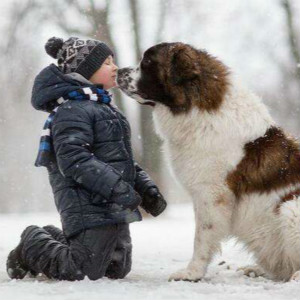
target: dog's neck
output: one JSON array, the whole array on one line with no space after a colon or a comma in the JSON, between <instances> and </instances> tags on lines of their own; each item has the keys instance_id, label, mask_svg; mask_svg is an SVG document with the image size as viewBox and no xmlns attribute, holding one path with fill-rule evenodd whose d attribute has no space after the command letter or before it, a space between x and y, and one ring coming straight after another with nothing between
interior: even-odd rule
<instances>
[{"instance_id":1,"label":"dog's neck","mask_svg":"<svg viewBox=\"0 0 300 300\"><path fill-rule=\"evenodd\" d=\"M162 138L167 139L173 136L189 135L193 135L195 131L200 132L203 137L206 135L225 136L234 140L240 143L246 143L255 139L263 135L269 127L273 125L274 123L266 107L262 102L261 99L237 83L230 86L223 102L219 109L214 112L209 112L201 110L197 107L193 107L189 112L176 115L165 105L158 103L154 109L154 121L156 130Z\"/></svg>"}]
</instances>

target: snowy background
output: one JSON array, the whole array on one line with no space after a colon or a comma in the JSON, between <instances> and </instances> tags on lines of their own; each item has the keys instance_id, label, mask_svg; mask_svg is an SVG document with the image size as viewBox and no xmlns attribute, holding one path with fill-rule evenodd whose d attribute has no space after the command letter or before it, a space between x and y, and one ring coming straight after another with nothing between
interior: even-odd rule
<instances>
[{"instance_id":1,"label":"snowy background","mask_svg":"<svg viewBox=\"0 0 300 300\"><path fill-rule=\"evenodd\" d=\"M49 185L46 170L33 166L38 146L40 133L47 114L33 110L30 104L30 95L34 78L41 69L54 61L44 52L44 45L49 37L55 36L67 39L70 35L103 40L115 50L117 62L120 67L137 64L146 49L156 43L166 41L181 41L199 48L204 48L222 60L255 92L263 98L277 122L293 135L300 136L300 1L296 0L150 0L2 0L0 4L0 32L2 37L0 47L0 144L0 300L21 299L149 299L300 299L300 285L296 283L274 283L262 278L248 278L236 272L237 268L251 263L251 257L232 241L224 243L223 253L215 258L204 281L199 283L167 282L169 274L187 264L192 254L194 225L191 205L188 196L172 179L164 163L159 141L153 131L150 108L143 108L130 99L115 91L115 101L126 114L132 126L132 139L136 160L148 171L158 184L170 205L164 215L156 219L148 218L131 226L134 247L132 271L126 279L118 281L105 279L94 282L85 281L76 283L58 282L42 279L26 279L22 281L9 280L5 270L5 263L8 252L15 246L24 227L31 224L44 225L49 223L60 226Z\"/></svg>"},{"instance_id":2,"label":"snowy background","mask_svg":"<svg viewBox=\"0 0 300 300\"><path fill-rule=\"evenodd\" d=\"M137 64L145 50L157 42L168 41L180 41L188 43L198 48L204 48L225 62L241 79L246 85L263 98L277 122L294 135L300 136L300 15L300 0L251 0L247 1L233 0L60 0L44 1L40 0L1 0L0 5L0 29L2 40L0 47L0 98L0 212L46 211L55 210L46 172L33 166L38 146L41 129L48 114L36 111L30 105L30 97L33 81L37 73L48 64L56 62L44 51L44 46L49 37L56 36L66 39L71 36L104 40L115 50L117 62L120 67ZM179 202L186 201L187 195L173 183L165 166L158 140L154 133L151 115L151 108L138 105L135 101L116 92L114 98L121 109L126 113L132 126L132 140L136 159L151 175L160 184L160 188L171 202Z\"/></svg>"},{"instance_id":3,"label":"snowy background","mask_svg":"<svg viewBox=\"0 0 300 300\"><path fill-rule=\"evenodd\" d=\"M164 216L155 219L151 218L131 225L133 245L133 263L132 270L126 278L122 280L101 279L93 282L86 279L79 282L59 282L50 280L26 278L22 280L9 280L6 275L5 266L6 257L10 249L18 243L20 233L24 227L30 224L44 225L49 223L59 225L58 217L54 214L48 213L38 214L34 213L22 214L0 215L0 222L1 229L0 236L1 243L0 248L0 300L13 300L17 299L28 300L81 300L85 299L92 300L140 300L158 300L162 299L179 300L187 299L212 300L300 300L300 282L276 283L261 277L257 278L249 278L237 272L237 268L251 264L252 260L250 255L242 251L241 245L235 245L233 239L223 244L223 251L213 261L204 280L198 283L182 282L168 282L168 276L177 269L185 267L191 257L194 230L192 206L188 204L174 204L169 206Z\"/></svg>"}]
</instances>

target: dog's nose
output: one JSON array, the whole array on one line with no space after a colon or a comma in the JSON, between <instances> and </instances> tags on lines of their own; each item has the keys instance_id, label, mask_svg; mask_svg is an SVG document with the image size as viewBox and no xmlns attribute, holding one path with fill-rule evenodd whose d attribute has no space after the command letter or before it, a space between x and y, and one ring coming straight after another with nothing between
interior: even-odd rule
<instances>
[{"instance_id":1,"label":"dog's nose","mask_svg":"<svg viewBox=\"0 0 300 300\"><path fill-rule=\"evenodd\" d=\"M119 69L118 72L118 77L121 77L127 74L128 74L129 70L129 68L121 68L123 69Z\"/></svg>"}]
</instances>

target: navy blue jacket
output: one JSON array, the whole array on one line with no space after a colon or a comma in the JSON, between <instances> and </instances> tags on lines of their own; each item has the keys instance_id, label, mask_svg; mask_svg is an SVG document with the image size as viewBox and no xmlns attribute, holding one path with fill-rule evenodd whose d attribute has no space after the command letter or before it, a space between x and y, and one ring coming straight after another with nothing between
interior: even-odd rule
<instances>
[{"instance_id":1,"label":"navy blue jacket","mask_svg":"<svg viewBox=\"0 0 300 300\"><path fill-rule=\"evenodd\" d=\"M134 160L132 152L130 126L124 115L114 105L87 100L70 100L60 105L54 117L52 125L52 135L56 161L53 166L48 168L50 182L54 194L56 206L60 214L64 232L67 238L85 229L108 224L127 223L141 220L141 215L138 209L130 209L132 203L137 201L136 191L143 197L144 192L150 187L156 187L145 171L142 170ZM38 110L50 112L53 108L57 99L79 88L93 86L88 82L82 82L62 73L53 63L39 73L35 80L32 95L32 105ZM115 191L122 183L129 187L128 200L119 203Z\"/></svg>"}]
</instances>

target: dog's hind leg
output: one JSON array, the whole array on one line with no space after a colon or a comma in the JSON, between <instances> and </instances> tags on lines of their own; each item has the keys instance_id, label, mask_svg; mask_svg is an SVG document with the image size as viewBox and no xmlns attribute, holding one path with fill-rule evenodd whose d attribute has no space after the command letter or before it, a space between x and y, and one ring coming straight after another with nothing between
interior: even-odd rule
<instances>
[{"instance_id":1,"label":"dog's hind leg","mask_svg":"<svg viewBox=\"0 0 300 300\"><path fill-rule=\"evenodd\" d=\"M195 219L196 225L194 243L194 251L192 259L186 269L179 270L170 276L169 280L197 281L201 280L206 273L207 267L214 255L220 248L220 243L223 238L228 236L230 232L231 219L233 202L231 193L223 187L219 188L214 186L206 185L201 187L201 200L194 200Z\"/></svg>"},{"instance_id":2,"label":"dog's hind leg","mask_svg":"<svg viewBox=\"0 0 300 300\"><path fill-rule=\"evenodd\" d=\"M289 270L280 270L279 275L285 280L293 280L300 281L300 197L293 199L282 204L280 208L280 215L282 226L282 233L284 244L284 256L282 260L289 263Z\"/></svg>"}]
</instances>

